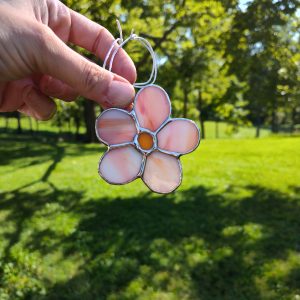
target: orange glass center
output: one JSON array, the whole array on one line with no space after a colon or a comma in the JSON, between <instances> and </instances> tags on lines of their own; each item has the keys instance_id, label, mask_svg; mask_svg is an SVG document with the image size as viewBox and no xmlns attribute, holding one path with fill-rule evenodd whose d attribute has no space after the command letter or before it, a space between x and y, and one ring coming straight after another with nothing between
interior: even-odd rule
<instances>
[{"instance_id":1,"label":"orange glass center","mask_svg":"<svg viewBox=\"0 0 300 300\"><path fill-rule=\"evenodd\" d=\"M138 142L141 148L145 150L148 150L152 148L153 146L153 138L150 134L146 132L143 132L139 134L138 138Z\"/></svg>"}]
</instances>

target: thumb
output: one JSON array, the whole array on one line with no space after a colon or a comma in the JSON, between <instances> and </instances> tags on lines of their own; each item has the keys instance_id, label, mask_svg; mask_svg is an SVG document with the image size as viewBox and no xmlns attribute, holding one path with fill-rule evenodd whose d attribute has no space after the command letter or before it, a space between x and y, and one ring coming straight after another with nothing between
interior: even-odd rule
<instances>
[{"instance_id":1,"label":"thumb","mask_svg":"<svg viewBox=\"0 0 300 300\"><path fill-rule=\"evenodd\" d=\"M38 35L40 42L40 50L37 55L36 59L38 68L42 73L47 74L64 82L80 93L83 96L93 100L104 106L117 107L127 107L133 100L135 93L133 86L127 80L120 76L112 73L91 62L70 48L65 44L46 26L42 26Z\"/></svg>"}]
</instances>

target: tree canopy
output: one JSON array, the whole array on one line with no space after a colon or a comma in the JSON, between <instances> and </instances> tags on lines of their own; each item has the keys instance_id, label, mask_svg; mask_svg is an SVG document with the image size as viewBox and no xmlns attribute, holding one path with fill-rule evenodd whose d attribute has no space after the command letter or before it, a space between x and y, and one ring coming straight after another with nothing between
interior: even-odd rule
<instances>
[{"instance_id":1,"label":"tree canopy","mask_svg":"<svg viewBox=\"0 0 300 300\"><path fill-rule=\"evenodd\" d=\"M201 1L189 0L163 1L159 0L143 1L105 0L101 1L85 0L64 0L65 4L107 28L117 37L116 19L120 19L125 36L130 34L132 28L138 34L148 39L157 53L159 68L157 83L167 90L170 95L175 116L189 117L201 121L202 135L205 136L204 121L210 120L231 122L232 124L251 123L257 126L257 136L261 126L271 126L273 132L277 132L282 124L292 129L299 122L300 104L300 67L299 0L255 0L246 2L242 8L238 1L218 0ZM61 110L68 109L67 115L77 124L84 123L87 129L87 139L92 141L95 137L93 133L95 114L94 103L80 100L71 108L61 107ZM151 71L151 58L148 52L136 43L132 42L126 45L126 49L136 64L139 81L146 79ZM99 59L83 52L97 63L101 63ZM62 116L57 117L61 122Z\"/></svg>"}]
</instances>

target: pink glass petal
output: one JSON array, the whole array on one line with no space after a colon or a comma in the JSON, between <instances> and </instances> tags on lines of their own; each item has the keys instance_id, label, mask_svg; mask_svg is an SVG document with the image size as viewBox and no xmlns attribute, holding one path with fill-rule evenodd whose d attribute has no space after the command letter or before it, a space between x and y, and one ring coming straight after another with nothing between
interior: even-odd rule
<instances>
[{"instance_id":1,"label":"pink glass petal","mask_svg":"<svg viewBox=\"0 0 300 300\"><path fill-rule=\"evenodd\" d=\"M124 147L112 149L105 153L100 162L99 169L99 174L108 182L114 184L124 184L133 181L138 175L141 169L143 158L142 154L135 149L134 147L130 146L126 146Z\"/></svg>"},{"instance_id":2,"label":"pink glass petal","mask_svg":"<svg viewBox=\"0 0 300 300\"><path fill-rule=\"evenodd\" d=\"M140 126L147 129L151 131L156 131L169 116L171 111L169 99L167 93L163 89L159 87L154 85L155 86L149 86L144 88L137 94L135 102L135 110Z\"/></svg>"},{"instance_id":3,"label":"pink glass petal","mask_svg":"<svg viewBox=\"0 0 300 300\"><path fill-rule=\"evenodd\" d=\"M137 131L134 120L126 111L117 109L108 109L101 114L98 118L96 122L96 131L99 139L109 145L119 144L133 141L134 136L136 135Z\"/></svg>"},{"instance_id":4,"label":"pink glass petal","mask_svg":"<svg viewBox=\"0 0 300 300\"><path fill-rule=\"evenodd\" d=\"M193 121L186 119L174 119L161 129L157 135L158 147L163 150L184 154L192 151L198 146L200 137L199 131L196 125Z\"/></svg>"},{"instance_id":5,"label":"pink glass petal","mask_svg":"<svg viewBox=\"0 0 300 300\"><path fill-rule=\"evenodd\" d=\"M148 187L152 190L158 193L169 193L173 191L180 185L181 181L181 176L182 174L180 161L176 157L156 151L147 157L146 163L143 176L143 180Z\"/></svg>"}]
</instances>

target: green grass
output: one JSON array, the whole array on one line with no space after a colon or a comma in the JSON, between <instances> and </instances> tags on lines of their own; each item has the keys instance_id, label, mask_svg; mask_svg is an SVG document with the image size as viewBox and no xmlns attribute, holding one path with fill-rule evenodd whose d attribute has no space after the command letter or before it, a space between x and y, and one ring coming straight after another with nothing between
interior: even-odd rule
<instances>
[{"instance_id":1,"label":"green grass","mask_svg":"<svg viewBox=\"0 0 300 300\"><path fill-rule=\"evenodd\" d=\"M251 138L255 137L256 133L256 129L252 126L239 126L235 127L232 125L225 122L221 122L217 123L213 121L209 121L205 122L205 129L206 137L207 139L222 138ZM271 131L269 129L261 128L260 133L260 137L267 137L271 135ZM218 131L220 133L217 133L217 129Z\"/></svg>"},{"instance_id":2,"label":"green grass","mask_svg":"<svg viewBox=\"0 0 300 300\"><path fill-rule=\"evenodd\" d=\"M57 143L48 138L33 140L26 136L8 136L1 133L0 163L0 299L76 300L105 299L156 299L160 300L187 299L219 300L300 299L300 138L234 139L204 140L196 152L182 158L184 174L183 184L175 193L164 196L150 193L140 181L123 186L109 186L97 176L97 162L105 149L99 145L82 145L71 143Z\"/></svg>"},{"instance_id":3,"label":"green grass","mask_svg":"<svg viewBox=\"0 0 300 300\"><path fill-rule=\"evenodd\" d=\"M28 132L31 128L34 132L41 132L54 133L56 134L60 132L59 128L55 125L53 120L45 121L39 121L32 118L26 117L28 116L21 115L21 126L23 130ZM12 132L16 132L18 127L17 119L15 118L9 118L8 121L3 117L0 117L0 128L1 132L4 132L7 124L7 126L9 131ZM64 122L64 123L61 129L62 132L69 132L69 130L67 122ZM85 131L85 130L83 126L80 126L80 132L82 135ZM75 131L75 127L73 123L71 125L71 132L74 133Z\"/></svg>"}]
</instances>

